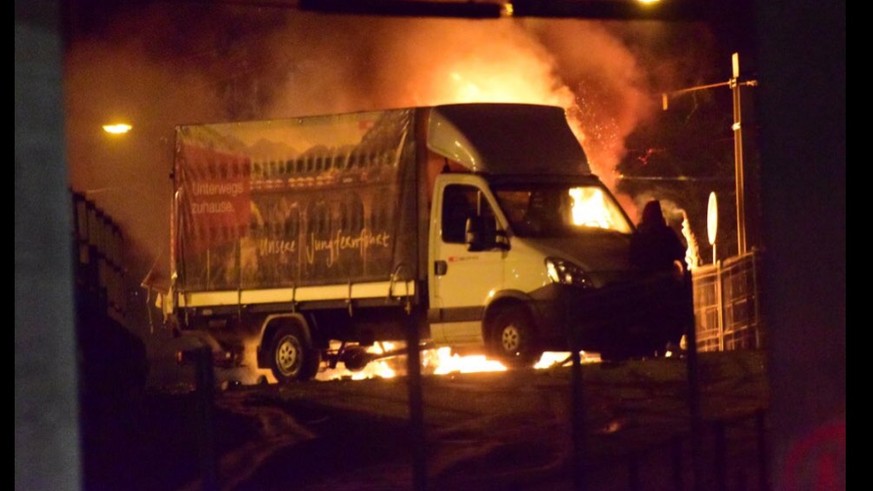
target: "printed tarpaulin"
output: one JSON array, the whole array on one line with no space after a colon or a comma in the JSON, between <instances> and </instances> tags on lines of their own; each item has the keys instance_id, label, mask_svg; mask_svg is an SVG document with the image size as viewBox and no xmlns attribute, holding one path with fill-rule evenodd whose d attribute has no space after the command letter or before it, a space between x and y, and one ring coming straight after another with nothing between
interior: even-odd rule
<instances>
[{"instance_id":1,"label":"printed tarpaulin","mask_svg":"<svg viewBox=\"0 0 873 491\"><path fill-rule=\"evenodd\" d=\"M184 143L180 149L178 174L184 190L185 205L181 210L181 222L191 226L187 230L188 247L193 251L202 251L211 247L238 240L240 236L245 234L249 225L250 213L250 177L251 161L247 156Z\"/></svg>"},{"instance_id":2,"label":"printed tarpaulin","mask_svg":"<svg viewBox=\"0 0 873 491\"><path fill-rule=\"evenodd\" d=\"M267 288L381 280L387 280L399 262L415 264L414 167L403 162L414 160L414 145L410 137L413 110L394 110L266 121L186 126L177 127L176 162L175 256L178 288L183 291L225 290L243 288Z\"/></svg>"}]
</instances>

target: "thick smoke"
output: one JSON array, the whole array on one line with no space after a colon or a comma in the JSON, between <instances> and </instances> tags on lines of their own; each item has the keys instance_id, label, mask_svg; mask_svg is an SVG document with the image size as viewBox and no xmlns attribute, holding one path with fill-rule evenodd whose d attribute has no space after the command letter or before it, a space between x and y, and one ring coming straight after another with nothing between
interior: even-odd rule
<instances>
[{"instance_id":1,"label":"thick smoke","mask_svg":"<svg viewBox=\"0 0 873 491\"><path fill-rule=\"evenodd\" d=\"M360 19L323 17L322 31L330 36L315 37L308 27L313 21L307 16L290 19L288 29L274 34L271 45L287 47L279 56L278 66L286 67L285 83L268 112L277 117L292 115L459 102L529 102L564 106L575 123L575 131L585 147L593 170L614 188L615 167L624 153L623 140L650 111L655 102L643 84L647 78L626 46L604 26L592 21L372 19L362 23Z\"/></svg>"}]
</instances>

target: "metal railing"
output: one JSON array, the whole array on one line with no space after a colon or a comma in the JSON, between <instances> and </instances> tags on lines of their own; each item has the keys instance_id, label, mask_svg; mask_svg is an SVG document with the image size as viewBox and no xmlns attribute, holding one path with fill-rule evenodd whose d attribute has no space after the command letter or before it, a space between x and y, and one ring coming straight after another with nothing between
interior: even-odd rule
<instances>
[{"instance_id":1,"label":"metal railing","mask_svg":"<svg viewBox=\"0 0 873 491\"><path fill-rule=\"evenodd\" d=\"M729 258L712 265L701 266L692 270L695 325L698 351L721 351L739 349L763 349L765 341L764 324L761 319L759 304L759 278L761 255L760 251L754 250L743 255Z\"/></svg>"}]
</instances>

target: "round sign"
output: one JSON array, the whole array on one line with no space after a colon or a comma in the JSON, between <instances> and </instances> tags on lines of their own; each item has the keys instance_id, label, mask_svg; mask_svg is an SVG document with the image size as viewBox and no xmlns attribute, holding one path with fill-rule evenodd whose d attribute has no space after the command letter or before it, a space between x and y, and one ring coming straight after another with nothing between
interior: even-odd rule
<instances>
[{"instance_id":1,"label":"round sign","mask_svg":"<svg viewBox=\"0 0 873 491\"><path fill-rule=\"evenodd\" d=\"M711 245L715 244L718 221L717 201L715 192L713 190L709 196L707 211L707 231L709 244Z\"/></svg>"}]
</instances>

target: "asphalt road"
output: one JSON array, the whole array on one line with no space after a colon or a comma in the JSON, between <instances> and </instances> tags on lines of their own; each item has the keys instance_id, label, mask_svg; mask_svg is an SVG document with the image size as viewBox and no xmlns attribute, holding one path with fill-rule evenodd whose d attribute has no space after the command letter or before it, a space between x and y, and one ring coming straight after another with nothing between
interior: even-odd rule
<instances>
[{"instance_id":1,"label":"asphalt road","mask_svg":"<svg viewBox=\"0 0 873 491\"><path fill-rule=\"evenodd\" d=\"M410 430L407 378L332 381L285 385L229 385L212 393L212 405L196 391L152 391L120 408L103 407L103 418L93 418L86 434L86 489L167 490L405 490L423 483L428 489L527 490L587 489L591 490L762 489L762 435L766 435L767 381L761 352L701 353L698 366L700 418L690 418L688 369L684 359L647 360L616 365L582 364L580 390L574 394L571 368L566 366L537 370L423 376L421 385L423 423L420 434Z\"/></svg>"}]
</instances>

